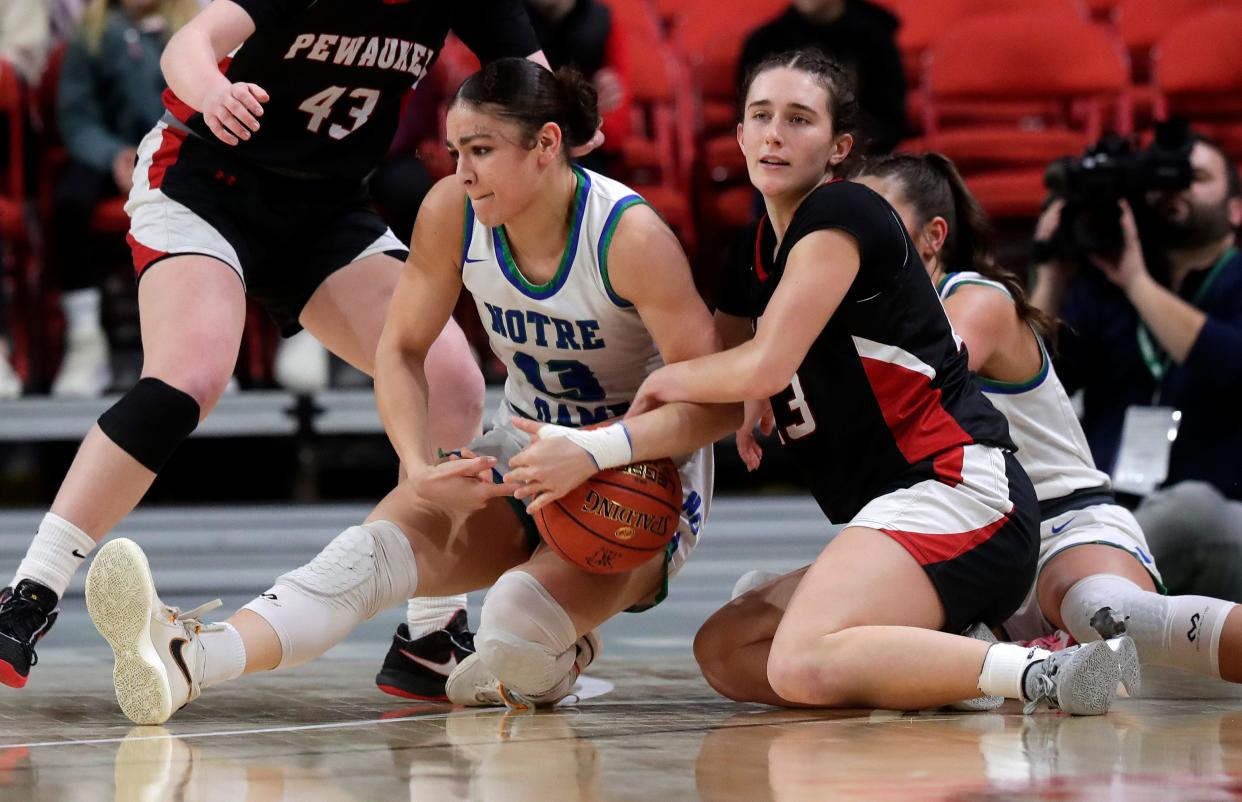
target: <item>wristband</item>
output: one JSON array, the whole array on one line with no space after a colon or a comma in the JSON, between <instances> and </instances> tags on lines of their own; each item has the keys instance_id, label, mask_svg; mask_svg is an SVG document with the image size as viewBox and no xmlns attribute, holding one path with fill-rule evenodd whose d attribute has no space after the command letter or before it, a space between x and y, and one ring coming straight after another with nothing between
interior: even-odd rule
<instances>
[{"instance_id":1,"label":"wristband","mask_svg":"<svg viewBox=\"0 0 1242 802\"><path fill-rule=\"evenodd\" d=\"M599 470L623 466L633 462L633 449L628 431L622 422L616 422L605 427L592 429L576 429L555 424L545 424L537 432L539 438L564 437L585 450L592 458Z\"/></svg>"}]
</instances>

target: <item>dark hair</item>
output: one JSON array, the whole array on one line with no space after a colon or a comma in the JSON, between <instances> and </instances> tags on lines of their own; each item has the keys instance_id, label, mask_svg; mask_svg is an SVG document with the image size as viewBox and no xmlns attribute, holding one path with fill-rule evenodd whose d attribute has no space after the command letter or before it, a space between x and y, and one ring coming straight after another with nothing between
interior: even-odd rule
<instances>
[{"instance_id":1,"label":"dark hair","mask_svg":"<svg viewBox=\"0 0 1242 802\"><path fill-rule=\"evenodd\" d=\"M760 74L773 69L784 68L801 71L811 76L826 90L828 97L828 111L832 119L834 135L849 133L856 138L855 150L861 153L859 125L861 112L854 83L842 67L817 48L804 47L771 55L760 61L748 70L739 89L738 102L738 117L744 119L746 98L753 83Z\"/></svg>"},{"instance_id":2,"label":"dark hair","mask_svg":"<svg viewBox=\"0 0 1242 802\"><path fill-rule=\"evenodd\" d=\"M1002 284L1013 298L1020 318L1034 326L1047 341L1054 341L1057 329L1057 320L1030 304L1023 285L1018 276L996 262L993 228L985 212L969 190L951 160L938 153L931 152L920 154L895 154L861 160L852 177L871 176L882 178L894 177L900 182L904 198L914 209L920 227L939 215L946 221L948 232L940 254L942 263L954 270L971 270Z\"/></svg>"},{"instance_id":3,"label":"dark hair","mask_svg":"<svg viewBox=\"0 0 1242 802\"><path fill-rule=\"evenodd\" d=\"M597 94L592 84L579 72L571 68L561 68L555 73L528 59L512 57L492 61L464 81L449 103L449 108L463 102L479 107L487 113L516 122L521 129L524 148L534 148L538 130L546 123L553 122L561 129L568 158L568 148L582 146L591 140L601 121L597 106Z\"/></svg>"},{"instance_id":4,"label":"dark hair","mask_svg":"<svg viewBox=\"0 0 1242 802\"><path fill-rule=\"evenodd\" d=\"M1242 178L1239 174L1238 166L1225 151L1221 144L1215 138L1199 133L1192 133L1191 138L1194 143L1205 145L1216 152L1220 157L1224 165L1227 194L1226 199L1242 197Z\"/></svg>"}]
</instances>

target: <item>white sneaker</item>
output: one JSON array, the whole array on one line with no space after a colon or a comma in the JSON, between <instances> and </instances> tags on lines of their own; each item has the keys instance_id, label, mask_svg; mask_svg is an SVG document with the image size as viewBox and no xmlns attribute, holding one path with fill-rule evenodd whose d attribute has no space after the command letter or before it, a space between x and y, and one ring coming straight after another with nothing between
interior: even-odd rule
<instances>
[{"instance_id":1,"label":"white sneaker","mask_svg":"<svg viewBox=\"0 0 1242 802\"><path fill-rule=\"evenodd\" d=\"M86 329L67 334L64 356L51 388L51 395L60 398L94 398L100 396L113 383L108 342L102 329Z\"/></svg>"},{"instance_id":2,"label":"white sneaker","mask_svg":"<svg viewBox=\"0 0 1242 802\"><path fill-rule=\"evenodd\" d=\"M124 714L136 724L162 724L176 711L200 695L205 655L198 633L221 627L204 626L198 619L201 614L222 604L218 599L185 613L163 604L157 595L146 557L138 545L127 538L118 538L103 546L93 560L86 581L87 608L93 623L112 648L115 657L114 686L117 699Z\"/></svg>"},{"instance_id":3,"label":"white sneaker","mask_svg":"<svg viewBox=\"0 0 1242 802\"><path fill-rule=\"evenodd\" d=\"M277 349L273 370L276 381L284 388L297 392L307 392L324 389L329 385L329 352L308 331L304 330L292 337L281 341Z\"/></svg>"},{"instance_id":4,"label":"white sneaker","mask_svg":"<svg viewBox=\"0 0 1242 802\"><path fill-rule=\"evenodd\" d=\"M7 349L0 345L0 400L12 400L21 396L23 388L23 382L8 360Z\"/></svg>"},{"instance_id":5,"label":"white sneaker","mask_svg":"<svg viewBox=\"0 0 1242 802\"><path fill-rule=\"evenodd\" d=\"M1056 652L1029 670L1040 672L1034 677L1037 684L1036 696L1024 706L1024 713L1033 713L1043 701L1055 708L1074 715L1100 715L1107 712L1116 694L1118 685L1124 683L1129 693L1137 692L1139 687L1139 665L1137 652L1132 639L1126 635L1108 640L1097 641Z\"/></svg>"},{"instance_id":6,"label":"white sneaker","mask_svg":"<svg viewBox=\"0 0 1242 802\"><path fill-rule=\"evenodd\" d=\"M731 591L730 600L736 599L748 592L769 582L783 575L778 572L759 569L755 569L748 572L739 577Z\"/></svg>"},{"instance_id":7,"label":"white sneaker","mask_svg":"<svg viewBox=\"0 0 1242 802\"><path fill-rule=\"evenodd\" d=\"M446 681L446 694L450 703L467 706L503 706L520 711L532 710L536 707L552 706L571 693L574 682L602 651L602 641L595 631L591 631L575 642L576 652L572 681L559 685L551 692L539 697L527 697L505 686L485 665L477 652L460 661Z\"/></svg>"}]
</instances>

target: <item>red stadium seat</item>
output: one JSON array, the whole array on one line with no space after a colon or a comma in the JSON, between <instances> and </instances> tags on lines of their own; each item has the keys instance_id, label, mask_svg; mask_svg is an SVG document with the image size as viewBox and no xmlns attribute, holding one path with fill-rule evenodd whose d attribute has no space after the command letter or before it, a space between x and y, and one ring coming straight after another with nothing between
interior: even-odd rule
<instances>
[{"instance_id":1,"label":"red stadium seat","mask_svg":"<svg viewBox=\"0 0 1242 802\"><path fill-rule=\"evenodd\" d=\"M28 300L33 269L32 244L26 220L24 141L25 122L28 109L24 88L14 68L6 61L0 60L0 123L6 127L7 151L1 156L0 171L0 236L6 252L0 253L0 280L6 280L6 274L11 274L12 296L5 299L8 304L9 331L0 334L9 338L12 351L11 359L14 367L24 380L29 380L30 358L31 305Z\"/></svg>"},{"instance_id":2,"label":"red stadium seat","mask_svg":"<svg viewBox=\"0 0 1242 802\"><path fill-rule=\"evenodd\" d=\"M692 101L682 67L667 44L663 42L653 16L636 17L632 11L618 14L617 20L623 27L629 67L631 125L622 152L623 174L619 176L650 202L678 233L688 252L695 246L694 214L690 199L690 176L693 157L693 128ZM626 3L611 3L613 9Z\"/></svg>"},{"instance_id":3,"label":"red stadium seat","mask_svg":"<svg viewBox=\"0 0 1242 802\"><path fill-rule=\"evenodd\" d=\"M979 182L981 174L994 173L996 205L989 206L987 194L979 199L991 213L1013 215L1036 214L1043 194L1038 179L1049 160L1078 152L1108 129L1128 134L1130 127L1126 58L1117 41L1105 30L1080 19L1057 18L1047 14L1020 13L986 16L962 23L940 38L929 52L924 104L926 146L954 158L966 177ZM1115 119L1106 124L1105 108L1115 108Z\"/></svg>"},{"instance_id":4,"label":"red stadium seat","mask_svg":"<svg viewBox=\"0 0 1242 802\"><path fill-rule=\"evenodd\" d=\"M1164 118L1173 115L1187 117L1196 129L1216 138L1235 160L1242 160L1242 54L1238 46L1242 39L1242 8L1209 10L1186 20L1161 38L1154 51L1153 71L1157 117Z\"/></svg>"},{"instance_id":5,"label":"red stadium seat","mask_svg":"<svg viewBox=\"0 0 1242 802\"><path fill-rule=\"evenodd\" d=\"M924 53L945 34L962 22L997 13L1037 13L1056 18L1064 17L1086 19L1089 13L1082 0L983 0L902 0L894 10L902 21L897 38L912 85L918 83ZM971 50L981 50L985 45L976 42Z\"/></svg>"}]
</instances>

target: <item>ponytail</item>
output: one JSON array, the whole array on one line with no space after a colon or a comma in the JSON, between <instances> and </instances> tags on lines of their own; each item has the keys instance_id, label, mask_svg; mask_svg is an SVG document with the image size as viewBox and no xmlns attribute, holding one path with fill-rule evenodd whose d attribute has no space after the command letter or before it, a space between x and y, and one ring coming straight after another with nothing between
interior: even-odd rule
<instances>
[{"instance_id":1,"label":"ponytail","mask_svg":"<svg viewBox=\"0 0 1242 802\"><path fill-rule=\"evenodd\" d=\"M996 262L994 230L989 218L968 188L951 160L939 153L930 152L922 154L894 154L863 160L855 169L854 176L895 177L900 183L904 198L914 209L919 227L938 216L946 221L948 233L938 256L948 269L976 272L1003 285L1013 298L1019 318L1033 326L1047 342L1055 342L1058 320L1030 304L1023 284L1015 273Z\"/></svg>"}]
</instances>

